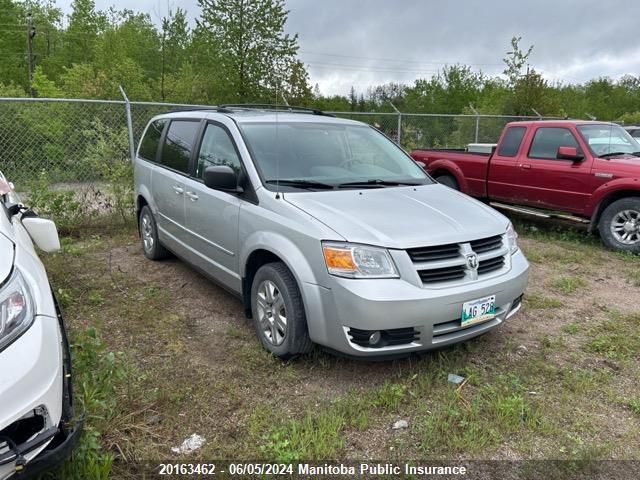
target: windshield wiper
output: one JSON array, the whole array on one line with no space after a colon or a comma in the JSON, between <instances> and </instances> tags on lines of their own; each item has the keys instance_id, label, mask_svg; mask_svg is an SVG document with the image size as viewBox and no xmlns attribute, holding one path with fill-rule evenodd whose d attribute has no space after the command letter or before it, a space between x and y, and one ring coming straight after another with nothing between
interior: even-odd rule
<instances>
[{"instance_id":1,"label":"windshield wiper","mask_svg":"<svg viewBox=\"0 0 640 480\"><path fill-rule=\"evenodd\" d=\"M420 183L410 182L392 181L377 179L370 179L370 180L350 182L344 183L337 185L338 188L361 187L374 187L397 186L414 186L421 185Z\"/></svg>"},{"instance_id":2,"label":"windshield wiper","mask_svg":"<svg viewBox=\"0 0 640 480\"><path fill-rule=\"evenodd\" d=\"M300 179L281 179L277 180L273 179L271 180L266 180L266 183L271 184L276 184L284 186L304 188L315 189L334 189L333 185L325 183L313 181Z\"/></svg>"},{"instance_id":3,"label":"windshield wiper","mask_svg":"<svg viewBox=\"0 0 640 480\"><path fill-rule=\"evenodd\" d=\"M625 152L612 152L608 153L599 155L600 158L606 158L619 155L626 155L630 154L631 155L635 155L635 153Z\"/></svg>"}]
</instances>

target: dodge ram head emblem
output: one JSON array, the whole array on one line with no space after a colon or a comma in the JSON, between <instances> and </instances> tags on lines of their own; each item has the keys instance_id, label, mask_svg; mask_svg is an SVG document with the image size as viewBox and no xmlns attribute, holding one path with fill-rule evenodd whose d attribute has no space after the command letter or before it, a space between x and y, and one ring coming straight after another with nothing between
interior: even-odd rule
<instances>
[{"instance_id":1,"label":"dodge ram head emblem","mask_svg":"<svg viewBox=\"0 0 640 480\"><path fill-rule=\"evenodd\" d=\"M466 256L466 258L467 264L469 268L474 270L477 269L478 265L478 258L476 254L470 254Z\"/></svg>"}]
</instances>

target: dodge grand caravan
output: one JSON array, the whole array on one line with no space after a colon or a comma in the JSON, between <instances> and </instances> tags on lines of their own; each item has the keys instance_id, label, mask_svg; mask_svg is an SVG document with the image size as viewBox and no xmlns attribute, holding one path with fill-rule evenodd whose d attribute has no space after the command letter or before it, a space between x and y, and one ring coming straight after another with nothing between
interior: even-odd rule
<instances>
[{"instance_id":1,"label":"dodge grand caravan","mask_svg":"<svg viewBox=\"0 0 640 480\"><path fill-rule=\"evenodd\" d=\"M427 350L470 339L496 327L519 311L528 276L528 263L517 244L517 234L506 217L483 204L434 181L403 150L371 126L314 111L221 107L208 110L175 112L154 117L146 127L135 158L135 195L143 253L154 261L172 252L230 291L240 296L265 349L284 359L310 350L314 343L351 356L375 357Z\"/></svg>"}]
</instances>

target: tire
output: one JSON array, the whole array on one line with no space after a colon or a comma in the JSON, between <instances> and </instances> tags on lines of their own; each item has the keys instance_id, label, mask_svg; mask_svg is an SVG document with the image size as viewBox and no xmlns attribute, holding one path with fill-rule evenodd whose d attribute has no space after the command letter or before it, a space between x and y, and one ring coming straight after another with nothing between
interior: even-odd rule
<instances>
[{"instance_id":1,"label":"tire","mask_svg":"<svg viewBox=\"0 0 640 480\"><path fill-rule=\"evenodd\" d=\"M629 197L615 201L606 208L602 214L598 224L598 229L603 243L609 248L614 250L640 254L640 197Z\"/></svg>"},{"instance_id":2,"label":"tire","mask_svg":"<svg viewBox=\"0 0 640 480\"><path fill-rule=\"evenodd\" d=\"M445 174L435 177L436 181L441 184L458 191L460 190L460 188L457 181L453 176Z\"/></svg>"},{"instance_id":3,"label":"tire","mask_svg":"<svg viewBox=\"0 0 640 480\"><path fill-rule=\"evenodd\" d=\"M313 344L309 337L304 306L299 288L294 277L285 264L280 261L263 265L256 273L251 288L251 302L254 324L258 336L264 348L274 355L282 359L287 359L311 351Z\"/></svg>"},{"instance_id":4,"label":"tire","mask_svg":"<svg viewBox=\"0 0 640 480\"><path fill-rule=\"evenodd\" d=\"M139 231L143 252L146 257L152 260L159 260L167 257L169 253L163 245L159 241L155 219L149 207L145 205L140 212L139 221Z\"/></svg>"}]
</instances>

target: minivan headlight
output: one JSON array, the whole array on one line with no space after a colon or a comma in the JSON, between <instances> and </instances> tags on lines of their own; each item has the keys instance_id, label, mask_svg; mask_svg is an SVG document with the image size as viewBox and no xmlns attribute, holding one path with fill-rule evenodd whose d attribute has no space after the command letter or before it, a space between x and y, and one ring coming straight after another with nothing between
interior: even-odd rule
<instances>
[{"instance_id":1,"label":"minivan headlight","mask_svg":"<svg viewBox=\"0 0 640 480\"><path fill-rule=\"evenodd\" d=\"M12 274L7 282L0 290L0 350L3 349L30 327L34 319L34 311L33 298L26 282L22 275L15 267Z\"/></svg>"},{"instance_id":2,"label":"minivan headlight","mask_svg":"<svg viewBox=\"0 0 640 480\"><path fill-rule=\"evenodd\" d=\"M332 275L349 278L398 278L399 276L389 253L387 249L357 244L325 242L322 245L325 263L328 271Z\"/></svg>"},{"instance_id":3,"label":"minivan headlight","mask_svg":"<svg viewBox=\"0 0 640 480\"><path fill-rule=\"evenodd\" d=\"M517 253L518 249L518 242L517 244L518 235L513 226L512 223L509 223L506 234L508 244L511 254Z\"/></svg>"}]
</instances>

